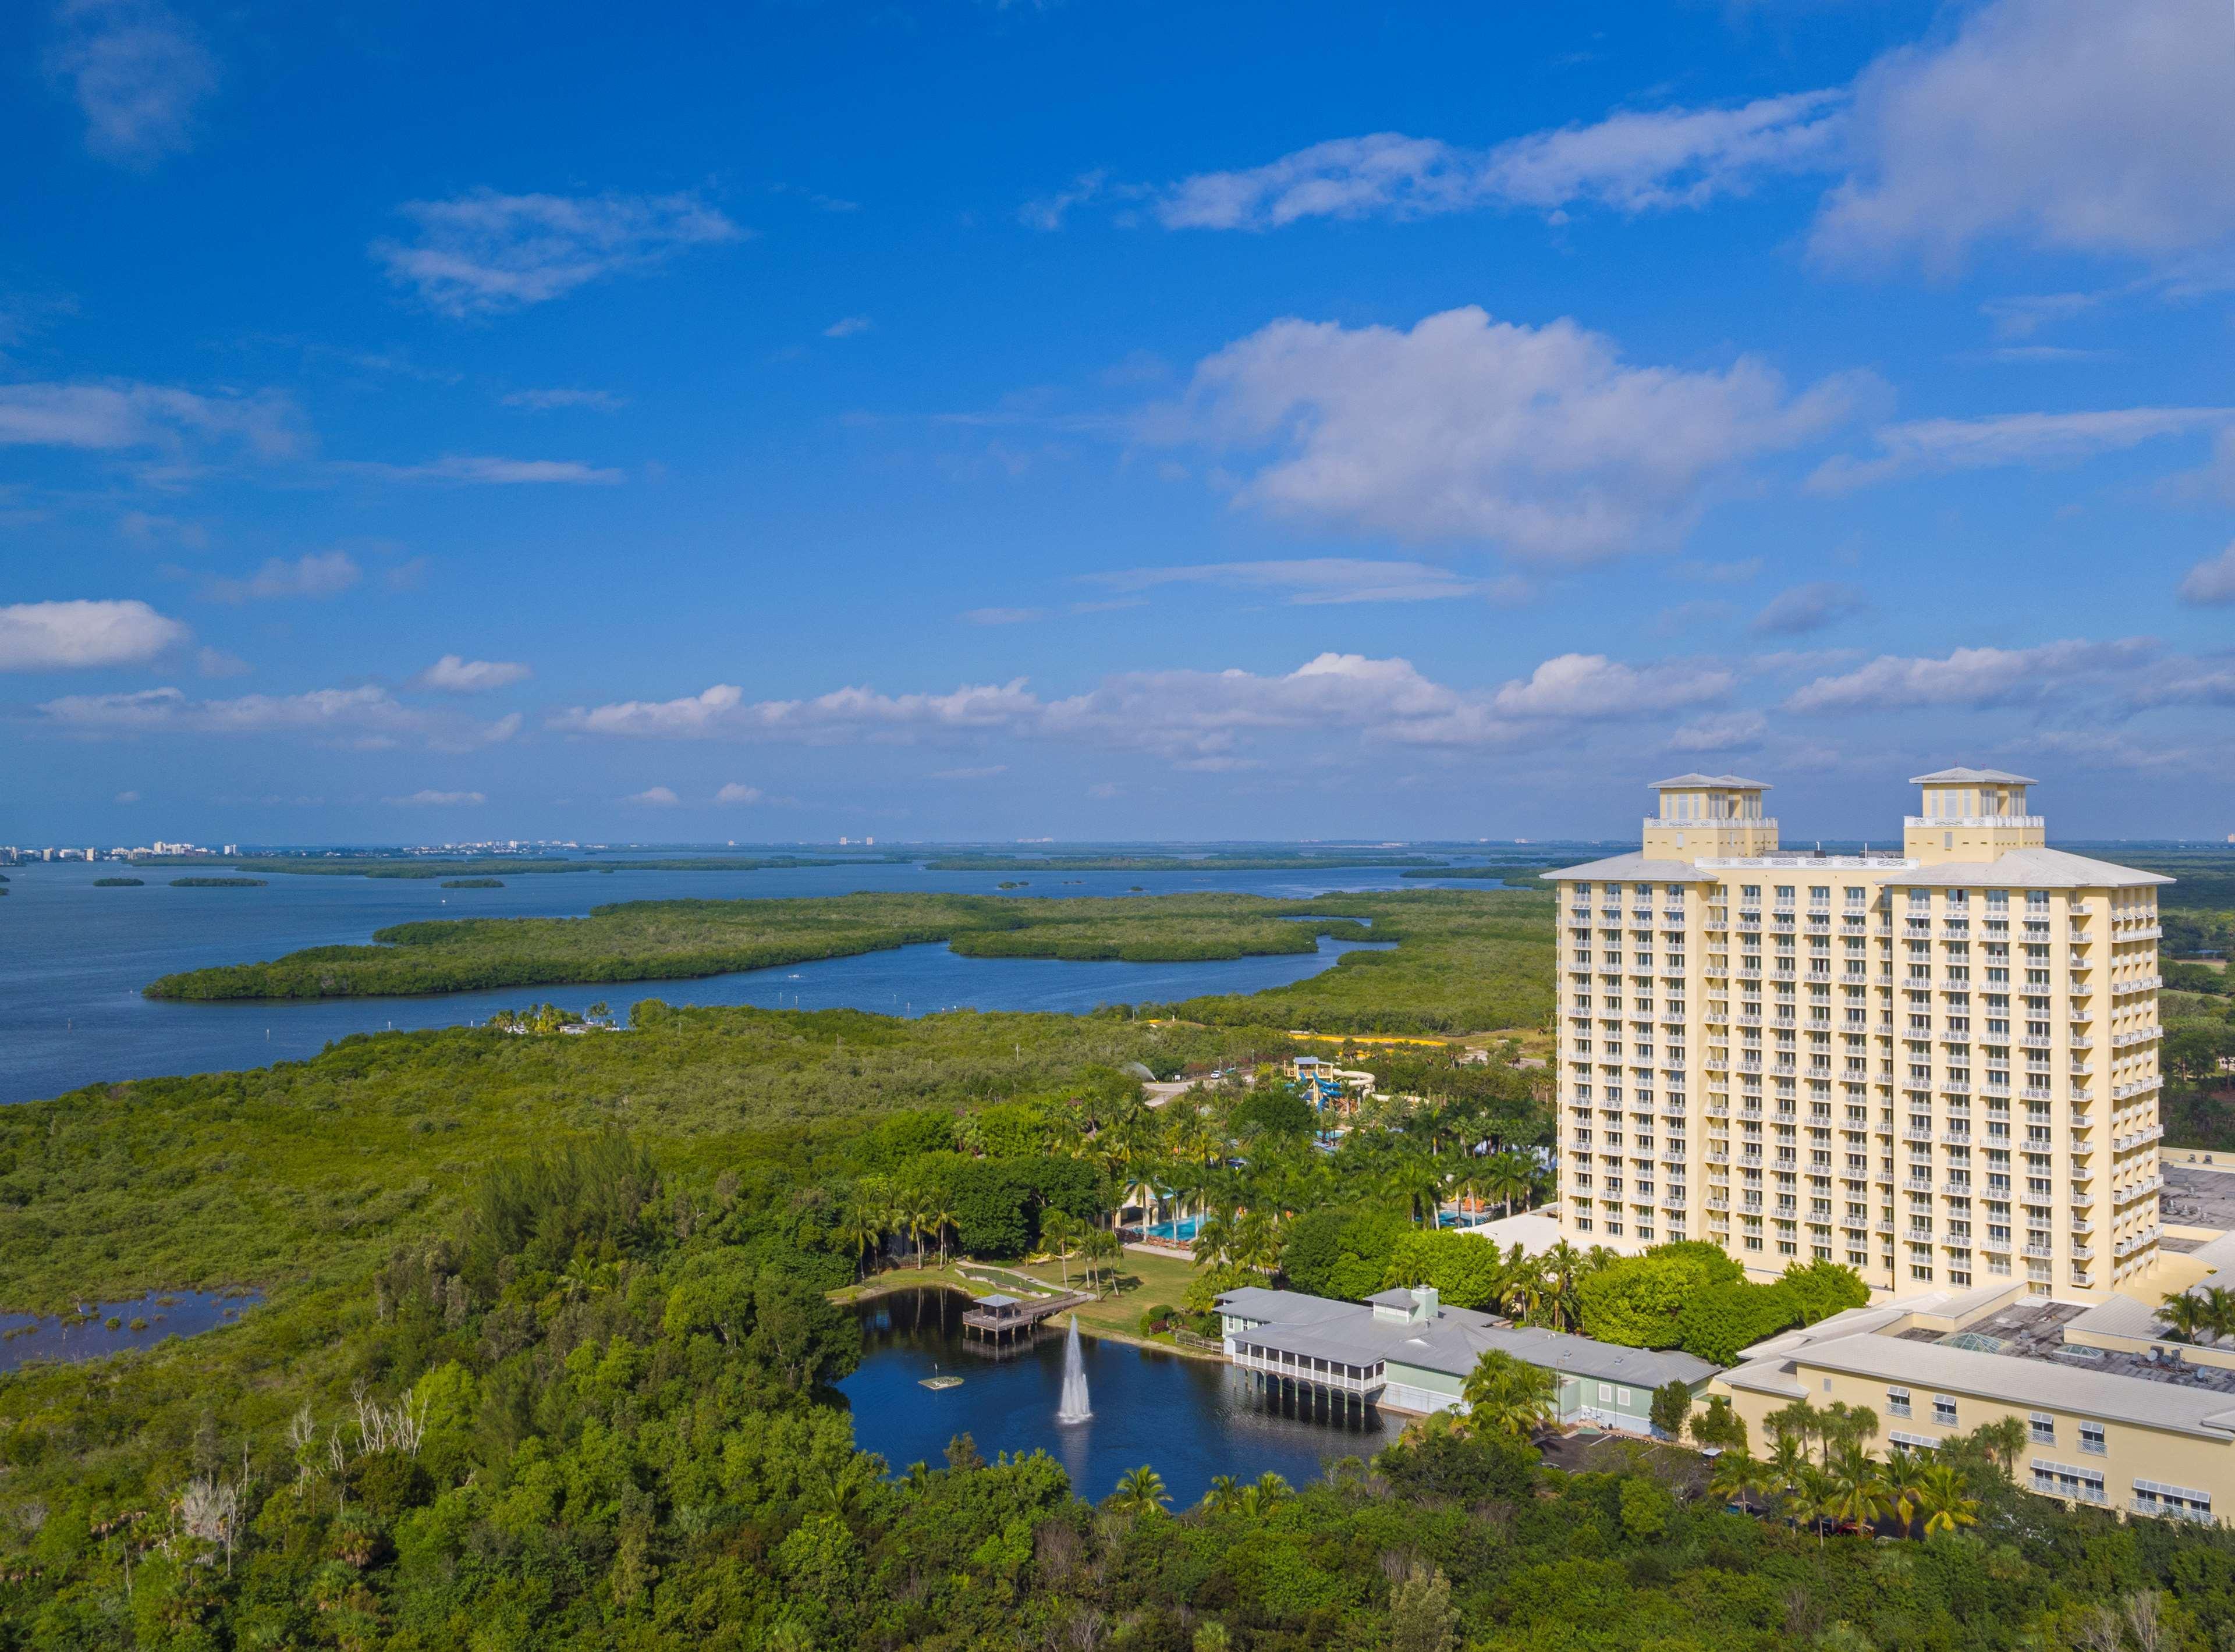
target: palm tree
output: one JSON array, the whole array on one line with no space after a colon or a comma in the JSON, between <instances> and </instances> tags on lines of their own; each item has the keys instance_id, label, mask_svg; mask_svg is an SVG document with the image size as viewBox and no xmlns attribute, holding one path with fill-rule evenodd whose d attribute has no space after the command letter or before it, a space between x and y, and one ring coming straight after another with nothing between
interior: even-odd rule
<instances>
[{"instance_id":1,"label":"palm tree","mask_svg":"<svg viewBox=\"0 0 2235 1652\"><path fill-rule=\"evenodd\" d=\"M1716 1459L1707 1482L1708 1493L1724 1503L1735 1503L1748 1512L1752 1512L1753 1498L1766 1493L1766 1470L1760 1461L1742 1451L1727 1451Z\"/></svg>"},{"instance_id":2,"label":"palm tree","mask_svg":"<svg viewBox=\"0 0 2235 1652\"><path fill-rule=\"evenodd\" d=\"M931 1203L931 1220L939 1242L940 1263L943 1268L946 1264L946 1237L947 1230L952 1228L956 1230L959 1242L959 1218L950 1208L948 1202L941 1199L934 1199Z\"/></svg>"},{"instance_id":3,"label":"palm tree","mask_svg":"<svg viewBox=\"0 0 2235 1652\"><path fill-rule=\"evenodd\" d=\"M1556 1419L1557 1381L1551 1372L1518 1360L1503 1350L1485 1351L1465 1382L1461 1396L1467 1407L1467 1426L1471 1432L1498 1433L1523 1439Z\"/></svg>"},{"instance_id":4,"label":"palm tree","mask_svg":"<svg viewBox=\"0 0 2235 1652\"><path fill-rule=\"evenodd\" d=\"M1983 1425L1974 1432L1974 1439L1993 1457L2006 1478L2014 1481L2016 1464L2028 1450L2030 1436L2029 1424L2015 1416L2009 1416L1990 1424Z\"/></svg>"},{"instance_id":5,"label":"palm tree","mask_svg":"<svg viewBox=\"0 0 2235 1652\"><path fill-rule=\"evenodd\" d=\"M1041 1214L1040 1227L1042 1242L1057 1254L1062 1278L1066 1288L1068 1285L1067 1262L1071 1246L1077 1241L1078 1227L1074 1218L1060 1208L1049 1208Z\"/></svg>"},{"instance_id":6,"label":"palm tree","mask_svg":"<svg viewBox=\"0 0 2235 1652\"><path fill-rule=\"evenodd\" d=\"M1257 1481L1242 1491L1239 1503L1241 1511L1252 1516L1268 1514L1292 1494L1292 1488L1281 1476L1268 1471L1261 1476Z\"/></svg>"},{"instance_id":7,"label":"palm tree","mask_svg":"<svg viewBox=\"0 0 2235 1652\"><path fill-rule=\"evenodd\" d=\"M1810 1467L1806 1449L1798 1438L1789 1432L1778 1432L1775 1438L1775 1444L1764 1465L1769 1482L1769 1490L1782 1499L1797 1485L1802 1474Z\"/></svg>"},{"instance_id":8,"label":"palm tree","mask_svg":"<svg viewBox=\"0 0 2235 1652\"><path fill-rule=\"evenodd\" d=\"M1977 1499L1968 1495L1961 1472L1951 1465L1935 1463L1921 1470L1915 1504L1924 1517L1924 1534L1928 1537L1938 1533L1953 1533L1963 1526L1976 1524L1980 1504Z\"/></svg>"},{"instance_id":9,"label":"palm tree","mask_svg":"<svg viewBox=\"0 0 2235 1652\"><path fill-rule=\"evenodd\" d=\"M1234 1242L1234 1225L1226 1216L1215 1214L1205 1216L1198 1225L1191 1246L1191 1256L1197 1264L1218 1265L1227 1261Z\"/></svg>"},{"instance_id":10,"label":"palm tree","mask_svg":"<svg viewBox=\"0 0 2235 1652\"><path fill-rule=\"evenodd\" d=\"M1804 1462L1797 1485L1788 1489L1787 1496L1799 1518L1806 1518L1814 1528L1821 1549L1825 1522L1838 1520L1838 1491L1832 1476L1823 1469Z\"/></svg>"},{"instance_id":11,"label":"palm tree","mask_svg":"<svg viewBox=\"0 0 2235 1652\"><path fill-rule=\"evenodd\" d=\"M1163 1481L1153 1467L1145 1465L1123 1474L1118 1482L1110 1504L1115 1509L1139 1518L1161 1513L1170 1500Z\"/></svg>"},{"instance_id":12,"label":"palm tree","mask_svg":"<svg viewBox=\"0 0 2235 1652\"><path fill-rule=\"evenodd\" d=\"M2188 1292L2168 1294L2163 1300L2157 1317L2167 1326L2170 1339L2185 1343L2194 1341L2199 1333L2205 1330L2207 1315L2206 1305L2200 1298Z\"/></svg>"},{"instance_id":13,"label":"palm tree","mask_svg":"<svg viewBox=\"0 0 2235 1652\"><path fill-rule=\"evenodd\" d=\"M1242 1506L1244 1491L1236 1478L1229 1473L1214 1477L1203 1499L1203 1505L1213 1514L1234 1513Z\"/></svg>"},{"instance_id":14,"label":"palm tree","mask_svg":"<svg viewBox=\"0 0 2235 1652\"><path fill-rule=\"evenodd\" d=\"M926 1194L917 1190L904 1196L901 1210L901 1221L913 1239L917 1268L921 1269L923 1264L925 1236L934 1229L935 1203Z\"/></svg>"},{"instance_id":15,"label":"palm tree","mask_svg":"<svg viewBox=\"0 0 2235 1652\"><path fill-rule=\"evenodd\" d=\"M1903 1536L1908 1536L1916 1517L1923 1466L1914 1454L1896 1448L1880 1471L1882 1496L1886 1511L1899 1520Z\"/></svg>"},{"instance_id":16,"label":"palm tree","mask_svg":"<svg viewBox=\"0 0 2235 1652\"><path fill-rule=\"evenodd\" d=\"M1862 1531L1880 1516L1884 1507L1884 1487L1873 1460L1861 1442L1851 1439L1842 1444L1831 1466L1832 1492L1830 1505L1836 1521Z\"/></svg>"},{"instance_id":17,"label":"palm tree","mask_svg":"<svg viewBox=\"0 0 2235 1652\"><path fill-rule=\"evenodd\" d=\"M1550 1327L1556 1330L1570 1330L1577 1324L1576 1290L1590 1269L1587 1258L1563 1237L1536 1259L1544 1286L1539 1305Z\"/></svg>"},{"instance_id":18,"label":"palm tree","mask_svg":"<svg viewBox=\"0 0 2235 1652\"><path fill-rule=\"evenodd\" d=\"M1102 1263L1114 1263L1123 1255L1123 1243L1114 1233L1103 1229L1096 1229L1087 1234L1082 1246L1082 1254L1092 1264L1094 1288L1098 1297L1101 1295ZM1114 1284L1114 1266L1110 1271Z\"/></svg>"},{"instance_id":19,"label":"palm tree","mask_svg":"<svg viewBox=\"0 0 2235 1652\"><path fill-rule=\"evenodd\" d=\"M1526 1199L1533 1187L1532 1165L1519 1154L1506 1150L1492 1157L1488 1177L1492 1196L1502 1202L1505 1214L1511 1216L1515 1199Z\"/></svg>"},{"instance_id":20,"label":"palm tree","mask_svg":"<svg viewBox=\"0 0 2235 1652\"><path fill-rule=\"evenodd\" d=\"M855 1253L857 1277L862 1271L865 1256L884 1236L885 1229L876 1210L865 1199L857 1196L842 1212L836 1225L836 1235L841 1241L850 1245Z\"/></svg>"},{"instance_id":21,"label":"palm tree","mask_svg":"<svg viewBox=\"0 0 2235 1652\"><path fill-rule=\"evenodd\" d=\"M1429 1226L1435 1214L1445 1179L1440 1167L1431 1156L1414 1150L1400 1157L1386 1173L1384 1186L1387 1196L1404 1201L1416 1226Z\"/></svg>"},{"instance_id":22,"label":"palm tree","mask_svg":"<svg viewBox=\"0 0 2235 1652\"><path fill-rule=\"evenodd\" d=\"M2205 1304L2204 1330L2215 1340L2235 1333L2235 1293L2219 1286L2205 1286L2200 1292Z\"/></svg>"}]
</instances>

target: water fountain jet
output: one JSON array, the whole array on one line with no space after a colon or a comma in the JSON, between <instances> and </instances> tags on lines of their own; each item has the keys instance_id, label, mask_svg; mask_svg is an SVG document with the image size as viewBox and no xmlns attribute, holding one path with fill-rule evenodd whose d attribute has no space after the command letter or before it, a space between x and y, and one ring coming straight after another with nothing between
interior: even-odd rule
<instances>
[{"instance_id":1,"label":"water fountain jet","mask_svg":"<svg viewBox=\"0 0 2235 1652\"><path fill-rule=\"evenodd\" d=\"M1071 1315L1065 1359L1065 1369L1057 1420L1062 1426L1085 1423L1092 1415L1076 1314Z\"/></svg>"}]
</instances>

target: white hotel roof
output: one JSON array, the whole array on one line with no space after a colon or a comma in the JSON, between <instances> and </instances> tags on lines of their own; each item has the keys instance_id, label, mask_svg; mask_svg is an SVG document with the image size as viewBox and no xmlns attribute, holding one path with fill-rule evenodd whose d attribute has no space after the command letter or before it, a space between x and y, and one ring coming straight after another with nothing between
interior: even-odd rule
<instances>
[{"instance_id":1,"label":"white hotel roof","mask_svg":"<svg viewBox=\"0 0 2235 1652\"><path fill-rule=\"evenodd\" d=\"M1939 887L2033 888L2133 888L2173 883L2172 878L2047 847L2008 849L1993 860L1953 862L1930 866L1909 865L1890 860L1865 862L1850 856L1825 856L1820 863L1825 871L1860 869L1881 872L1883 882L1893 888ZM1715 872L1689 862L1649 858L1637 851L1538 874L1548 881L1670 882L1714 882ZM1795 868L1819 863L1813 857L1795 850L1792 864ZM1759 856L1747 864L1768 864L1770 857ZM1718 868L1730 863L1719 861L1705 863Z\"/></svg>"}]
</instances>

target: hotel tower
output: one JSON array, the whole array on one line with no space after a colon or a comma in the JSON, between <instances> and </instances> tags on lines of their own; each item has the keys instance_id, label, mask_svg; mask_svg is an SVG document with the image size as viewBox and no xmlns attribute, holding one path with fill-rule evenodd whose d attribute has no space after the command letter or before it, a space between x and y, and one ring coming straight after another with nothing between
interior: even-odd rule
<instances>
[{"instance_id":1,"label":"hotel tower","mask_svg":"<svg viewBox=\"0 0 2235 1652\"><path fill-rule=\"evenodd\" d=\"M2043 818L2028 812L2026 777L1958 767L1914 777L1923 794L1899 848L1842 854L1783 850L1760 781L1693 773L1659 782L1640 850L1557 872L1557 1146L1564 1236L1624 1251L1677 1239L1712 1240L1762 1278L1815 1258L1852 1265L1877 1292L1904 1294L2023 1277L2034 1295L2097 1297L2154 1265L2158 1252L2159 1043L2156 887L2171 880L2046 847Z\"/></svg>"}]
</instances>

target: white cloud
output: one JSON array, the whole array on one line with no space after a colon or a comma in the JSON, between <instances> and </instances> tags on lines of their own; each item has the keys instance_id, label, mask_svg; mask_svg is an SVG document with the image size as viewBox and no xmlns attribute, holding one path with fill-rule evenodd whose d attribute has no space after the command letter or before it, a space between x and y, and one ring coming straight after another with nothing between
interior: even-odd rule
<instances>
[{"instance_id":1,"label":"white cloud","mask_svg":"<svg viewBox=\"0 0 2235 1652\"><path fill-rule=\"evenodd\" d=\"M520 662L468 660L456 654L446 654L413 678L414 685L419 688L459 694L473 694L499 689L526 679L533 674L530 667Z\"/></svg>"},{"instance_id":2,"label":"white cloud","mask_svg":"<svg viewBox=\"0 0 2235 1652\"><path fill-rule=\"evenodd\" d=\"M2179 599L2186 603L2201 606L2214 606L2235 603L2235 541L2232 543L2217 556L2199 561L2186 572L2179 588Z\"/></svg>"},{"instance_id":3,"label":"white cloud","mask_svg":"<svg viewBox=\"0 0 2235 1652\"><path fill-rule=\"evenodd\" d=\"M187 627L137 600L79 600L0 606L0 671L59 670L142 663L186 641L190 634Z\"/></svg>"},{"instance_id":4,"label":"white cloud","mask_svg":"<svg viewBox=\"0 0 2235 1652\"><path fill-rule=\"evenodd\" d=\"M761 789L735 782L724 784L716 795L716 802L722 804L749 805L763 801L764 794Z\"/></svg>"},{"instance_id":5,"label":"white cloud","mask_svg":"<svg viewBox=\"0 0 2235 1652\"><path fill-rule=\"evenodd\" d=\"M1789 588L1773 599L1754 619L1751 629L1759 635L1791 635L1823 629L1841 620L1865 612L1869 606L1865 593L1852 585L1818 580Z\"/></svg>"},{"instance_id":6,"label":"white cloud","mask_svg":"<svg viewBox=\"0 0 2235 1652\"><path fill-rule=\"evenodd\" d=\"M1032 623L1046 617L1043 609L1032 608L983 607L965 612L960 617L967 623L983 626L993 626Z\"/></svg>"},{"instance_id":7,"label":"white cloud","mask_svg":"<svg viewBox=\"0 0 2235 1652\"><path fill-rule=\"evenodd\" d=\"M0 384L0 443L113 451L150 448L174 452L183 450L191 440L240 442L263 457L284 456L299 446L297 413L291 401L278 391L210 397L175 388L122 380L95 384L46 382Z\"/></svg>"},{"instance_id":8,"label":"white cloud","mask_svg":"<svg viewBox=\"0 0 2235 1652\"><path fill-rule=\"evenodd\" d=\"M864 687L847 687L812 699L744 702L741 688L718 684L697 696L663 702L630 701L567 711L552 719L553 727L575 732L644 738L764 738L823 741L865 733L907 734L914 731L998 728L1038 714L1039 703L1019 678L1005 685L965 685L949 694L884 696Z\"/></svg>"},{"instance_id":9,"label":"white cloud","mask_svg":"<svg viewBox=\"0 0 2235 1652\"><path fill-rule=\"evenodd\" d=\"M215 600L236 603L254 600L321 599L338 595L357 584L363 573L358 565L345 551L306 554L292 562L277 558L267 560L257 574L247 580L213 580L207 582L205 593Z\"/></svg>"},{"instance_id":10,"label":"white cloud","mask_svg":"<svg viewBox=\"0 0 2235 1652\"><path fill-rule=\"evenodd\" d=\"M295 735L354 749L381 749L415 738L438 750L460 752L508 740L522 724L517 713L488 725L428 712L400 702L383 688L370 685L345 689L319 689L291 695L253 694L226 699L193 699L174 685L133 692L63 697L38 705L36 711L49 725L79 734L118 736L175 734L240 737Z\"/></svg>"},{"instance_id":11,"label":"white cloud","mask_svg":"<svg viewBox=\"0 0 2235 1652\"><path fill-rule=\"evenodd\" d=\"M1835 493L1916 472L2071 463L2161 438L2227 424L2235 416L2235 407L2143 407L2062 413L2024 413L1971 419L1937 418L1879 427L1872 434L1881 453L1868 460L1838 455L1825 462L1809 479L1816 491Z\"/></svg>"},{"instance_id":12,"label":"white cloud","mask_svg":"<svg viewBox=\"0 0 2235 1652\"><path fill-rule=\"evenodd\" d=\"M2048 294L2016 295L1986 301L1980 308L1994 324L1996 337L2005 339L2029 338L2046 324L2069 319L2093 309L2103 300L2103 293L2069 292Z\"/></svg>"},{"instance_id":13,"label":"white cloud","mask_svg":"<svg viewBox=\"0 0 2235 1652\"><path fill-rule=\"evenodd\" d=\"M526 460L486 456L449 456L419 465L397 465L354 461L344 468L388 480L444 482L492 485L560 484L614 485L626 479L622 470L600 468L573 461Z\"/></svg>"},{"instance_id":14,"label":"white cloud","mask_svg":"<svg viewBox=\"0 0 2235 1652\"><path fill-rule=\"evenodd\" d=\"M1531 593L1526 581L1511 577L1486 580L1463 576L1447 568L1418 562L1336 558L1316 558L1131 569L1084 576L1088 581L1121 591L1136 592L1173 584L1207 585L1286 593L1289 602L1299 606L1478 599L1508 604L1525 600Z\"/></svg>"},{"instance_id":15,"label":"white cloud","mask_svg":"<svg viewBox=\"0 0 2235 1652\"><path fill-rule=\"evenodd\" d=\"M411 288L432 308L454 318L498 313L556 298L587 283L619 272L647 269L684 248L737 240L744 233L724 215L691 195L566 197L544 194L505 195L483 188L449 200L406 202L399 210L418 226L416 239L380 239L370 249L395 282Z\"/></svg>"},{"instance_id":16,"label":"white cloud","mask_svg":"<svg viewBox=\"0 0 2235 1652\"><path fill-rule=\"evenodd\" d=\"M1510 681L1498 691L1492 703L1495 711L1513 718L1581 719L1633 716L1709 703L1727 698L1735 683L1730 670L1717 664L1673 663L1638 668L1609 660L1606 656L1570 653L1542 663L1526 680Z\"/></svg>"},{"instance_id":17,"label":"white cloud","mask_svg":"<svg viewBox=\"0 0 2235 1652\"><path fill-rule=\"evenodd\" d=\"M1050 231L1059 229L1071 209L1101 196L1109 184L1108 173L1097 170L1079 175L1070 187L1050 196L1028 202L1019 212L1019 220L1028 226Z\"/></svg>"},{"instance_id":18,"label":"white cloud","mask_svg":"<svg viewBox=\"0 0 2235 1652\"><path fill-rule=\"evenodd\" d=\"M967 781L993 777L1006 772L1009 765L999 764L981 766L954 768L934 771L929 777L935 780L948 781Z\"/></svg>"},{"instance_id":19,"label":"white cloud","mask_svg":"<svg viewBox=\"0 0 2235 1652\"><path fill-rule=\"evenodd\" d=\"M128 805L136 803L141 801L141 795L139 791L128 790L115 794L114 802L121 805Z\"/></svg>"},{"instance_id":20,"label":"white cloud","mask_svg":"<svg viewBox=\"0 0 2235 1652\"><path fill-rule=\"evenodd\" d=\"M486 801L485 795L480 791L422 790L408 796L387 797L383 801L391 806L408 807L452 807L483 804Z\"/></svg>"},{"instance_id":21,"label":"white cloud","mask_svg":"<svg viewBox=\"0 0 2235 1652\"><path fill-rule=\"evenodd\" d=\"M193 549L207 548L208 533L199 522L135 510L127 512L118 521L119 534L137 544L148 547L174 544Z\"/></svg>"},{"instance_id":22,"label":"white cloud","mask_svg":"<svg viewBox=\"0 0 2235 1652\"><path fill-rule=\"evenodd\" d=\"M1145 436L1266 456L1241 484L1236 500L1278 514L1419 539L1487 540L1525 558L1575 562L1669 542L1682 534L1712 488L1755 456L1796 446L1846 414L1856 384L1831 380L1794 397L1766 364L1743 357L1724 370L1627 366L1612 340L1563 318L1540 327L1498 322L1471 305L1426 318L1408 331L1289 319L1274 323L1199 363L1184 401L1150 420Z\"/></svg>"},{"instance_id":23,"label":"white cloud","mask_svg":"<svg viewBox=\"0 0 2235 1652\"><path fill-rule=\"evenodd\" d=\"M1997 0L1973 10L1948 42L1888 53L1858 78L1851 121L1853 173L1827 199L1812 244L1826 259L1879 261L1911 252L1943 268L1990 236L2052 249L2162 258L2223 243L2235 230L2235 96L2230 96L2230 12L2224 0L2152 0L2147 4L2101 4L2091 0Z\"/></svg>"},{"instance_id":24,"label":"white cloud","mask_svg":"<svg viewBox=\"0 0 2235 1652\"><path fill-rule=\"evenodd\" d=\"M864 315L855 315L842 318L823 330L823 337L834 339L843 339L868 332L875 324L871 318Z\"/></svg>"},{"instance_id":25,"label":"white cloud","mask_svg":"<svg viewBox=\"0 0 2235 1652\"><path fill-rule=\"evenodd\" d=\"M563 388L527 389L506 394L500 400L504 406L539 411L577 408L602 411L617 411L627 406L629 399L602 390Z\"/></svg>"},{"instance_id":26,"label":"white cloud","mask_svg":"<svg viewBox=\"0 0 2235 1652\"><path fill-rule=\"evenodd\" d=\"M1758 711L1744 711L1700 718L1676 730L1667 743L1671 751L1692 752L1726 751L1759 747L1767 728L1766 718Z\"/></svg>"},{"instance_id":27,"label":"white cloud","mask_svg":"<svg viewBox=\"0 0 2235 1652\"><path fill-rule=\"evenodd\" d=\"M1196 174L1160 193L1155 213L1166 227L1265 230L1313 218L1418 218L1491 206L1533 208L1553 213L1590 203L1630 213L1700 206L1720 195L1744 193L1762 177L1819 168L1837 141L1842 98L1836 91L1817 91L1758 100L1739 108L1621 112L1595 123L1536 133L1480 151L1392 132L1320 142L1256 168Z\"/></svg>"},{"instance_id":28,"label":"white cloud","mask_svg":"<svg viewBox=\"0 0 2235 1652\"><path fill-rule=\"evenodd\" d=\"M209 679L227 678L249 674L254 670L247 662L231 653L212 647L205 646L197 651L196 667L199 675Z\"/></svg>"},{"instance_id":29,"label":"white cloud","mask_svg":"<svg viewBox=\"0 0 2235 1652\"><path fill-rule=\"evenodd\" d=\"M51 67L69 82L87 125L87 148L104 159L142 167L189 147L196 107L216 88L217 63L191 27L157 0L66 0L58 13L62 31L51 56Z\"/></svg>"},{"instance_id":30,"label":"white cloud","mask_svg":"<svg viewBox=\"0 0 2235 1652\"><path fill-rule=\"evenodd\" d=\"M665 785L656 785L639 793L631 795L621 801L652 807L671 807L678 805L681 800L674 790Z\"/></svg>"},{"instance_id":31,"label":"white cloud","mask_svg":"<svg viewBox=\"0 0 2235 1652\"><path fill-rule=\"evenodd\" d=\"M2104 644L2069 639L2022 649L1986 647L1956 648L1945 658L1882 656L1849 672L1817 678L1795 691L1786 702L1789 710L1806 712L1875 711L1911 707L1984 707L2038 702L2080 679L2132 672L2150 664L2157 646L2148 639L2127 639Z\"/></svg>"}]
</instances>

